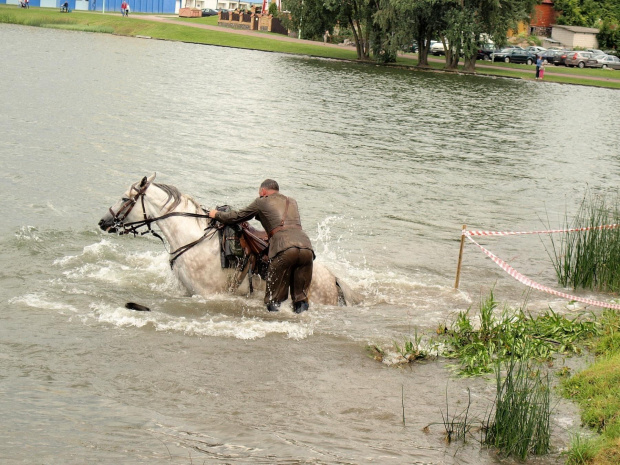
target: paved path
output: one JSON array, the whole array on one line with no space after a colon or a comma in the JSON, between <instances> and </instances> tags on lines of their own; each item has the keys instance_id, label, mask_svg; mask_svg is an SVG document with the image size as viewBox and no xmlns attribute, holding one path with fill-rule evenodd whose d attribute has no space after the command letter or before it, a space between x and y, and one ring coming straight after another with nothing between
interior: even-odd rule
<instances>
[{"instance_id":1,"label":"paved path","mask_svg":"<svg viewBox=\"0 0 620 465\"><path fill-rule=\"evenodd\" d=\"M227 33L264 38L286 42L301 43L316 46L321 46L331 48L352 48L348 46L294 38L279 34L240 29L236 29L178 20L176 16L152 15L134 15L133 18L197 28ZM614 82L620 83L620 71L609 70L610 73L618 73L618 78L613 75L606 77L566 74L557 71L563 68L547 66L545 69L545 76L552 76ZM496 66L484 62L476 63L476 69L482 73L485 69L490 70L506 70L515 71L523 74L526 79L530 74L534 80L534 69L523 70ZM436 58L429 55L428 60L431 62L444 62L444 58ZM417 59L417 54L402 54L402 56Z\"/></svg>"}]
</instances>

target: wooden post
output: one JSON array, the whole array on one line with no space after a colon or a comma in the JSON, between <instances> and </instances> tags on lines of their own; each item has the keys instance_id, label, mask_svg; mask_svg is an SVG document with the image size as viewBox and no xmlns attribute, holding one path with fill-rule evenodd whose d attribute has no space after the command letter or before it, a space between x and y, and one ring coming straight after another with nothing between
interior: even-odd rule
<instances>
[{"instance_id":1,"label":"wooden post","mask_svg":"<svg viewBox=\"0 0 620 465\"><path fill-rule=\"evenodd\" d=\"M464 245L465 237L463 234L461 235L460 248L457 269L455 283L455 289L458 289L459 285L461 268ZM462 231L466 231L466 225L462 225Z\"/></svg>"}]
</instances>

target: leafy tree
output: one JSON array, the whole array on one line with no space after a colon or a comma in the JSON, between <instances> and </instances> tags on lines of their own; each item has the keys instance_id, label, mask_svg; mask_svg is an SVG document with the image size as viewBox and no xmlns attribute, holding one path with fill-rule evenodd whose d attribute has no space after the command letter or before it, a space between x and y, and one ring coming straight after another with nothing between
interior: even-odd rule
<instances>
[{"instance_id":1,"label":"leafy tree","mask_svg":"<svg viewBox=\"0 0 620 465\"><path fill-rule=\"evenodd\" d=\"M382 26L385 20L383 16L388 15L394 27L391 31L392 46L409 46L415 40L418 45L418 67L428 67L428 56L431 41L442 27L444 20L439 8L445 0L387 0L387 5L382 4L382 8L375 16L378 25Z\"/></svg>"},{"instance_id":2,"label":"leafy tree","mask_svg":"<svg viewBox=\"0 0 620 465\"><path fill-rule=\"evenodd\" d=\"M289 12L291 16L282 15L281 19L284 26L291 30L300 31L300 38L315 40L321 40L326 30L332 31L337 21L336 14L325 6L323 0L283 0L283 9Z\"/></svg>"},{"instance_id":3,"label":"leafy tree","mask_svg":"<svg viewBox=\"0 0 620 465\"><path fill-rule=\"evenodd\" d=\"M273 16L277 16L278 12L278 8L276 3L275 2L271 2L269 5L268 9L268 13Z\"/></svg>"},{"instance_id":4,"label":"leafy tree","mask_svg":"<svg viewBox=\"0 0 620 465\"><path fill-rule=\"evenodd\" d=\"M352 31L357 52L358 59L363 60L368 60L370 56L370 38L373 25L373 15L378 9L378 0L324 0L326 8L335 14L341 27L348 26Z\"/></svg>"},{"instance_id":5,"label":"leafy tree","mask_svg":"<svg viewBox=\"0 0 620 465\"><path fill-rule=\"evenodd\" d=\"M618 22L614 23L610 20L606 20L602 22L599 33L597 36L597 39L600 47L604 49L611 49L620 50L620 26Z\"/></svg>"},{"instance_id":6,"label":"leafy tree","mask_svg":"<svg viewBox=\"0 0 620 465\"><path fill-rule=\"evenodd\" d=\"M597 36L599 47L606 48L620 49L620 34L619 30L620 24L620 0L556 0L553 7L561 13L557 20L558 24L599 28L600 32Z\"/></svg>"},{"instance_id":7,"label":"leafy tree","mask_svg":"<svg viewBox=\"0 0 620 465\"><path fill-rule=\"evenodd\" d=\"M483 44L483 37L490 37L497 46L505 45L508 29L516 29L519 22L530 18L537 0L454 0L444 3L448 10L444 13L447 20L440 34L444 42L446 53L446 69L456 69L461 55L465 58L465 70L471 72L475 70L476 57L479 49Z\"/></svg>"}]
</instances>

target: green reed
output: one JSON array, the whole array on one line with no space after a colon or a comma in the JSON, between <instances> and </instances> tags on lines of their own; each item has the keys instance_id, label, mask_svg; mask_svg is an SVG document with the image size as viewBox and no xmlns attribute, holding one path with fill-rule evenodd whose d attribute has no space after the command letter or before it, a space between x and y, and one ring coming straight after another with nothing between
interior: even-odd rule
<instances>
[{"instance_id":1,"label":"green reed","mask_svg":"<svg viewBox=\"0 0 620 465\"><path fill-rule=\"evenodd\" d=\"M461 413L455 412L450 416L448 395L447 386L446 389L446 411L445 413L441 410L442 419L446 435L446 442L449 443L460 440L466 442L467 435L472 430L473 422L469 416L469 412L471 405L471 393L469 388L467 389L468 393L468 402L466 407Z\"/></svg>"},{"instance_id":2,"label":"green reed","mask_svg":"<svg viewBox=\"0 0 620 465\"><path fill-rule=\"evenodd\" d=\"M494 411L490 413L483 427L483 443L497 448L503 455L516 457L524 461L530 455L543 455L549 451L550 443L550 383L548 374L534 368L530 362L518 360L514 357L504 363L498 363L495 368L496 374L497 390ZM507 373L502 380L503 369Z\"/></svg>"},{"instance_id":3,"label":"green reed","mask_svg":"<svg viewBox=\"0 0 620 465\"><path fill-rule=\"evenodd\" d=\"M560 284L565 287L580 288L599 291L616 292L620 291L620 228L598 230L580 231L561 233L559 240L550 235L551 249L548 253L555 269ZM611 201L602 196L593 194L588 191L585 195L572 222L565 216L564 229L593 227L620 223L620 203L617 196Z\"/></svg>"}]
</instances>

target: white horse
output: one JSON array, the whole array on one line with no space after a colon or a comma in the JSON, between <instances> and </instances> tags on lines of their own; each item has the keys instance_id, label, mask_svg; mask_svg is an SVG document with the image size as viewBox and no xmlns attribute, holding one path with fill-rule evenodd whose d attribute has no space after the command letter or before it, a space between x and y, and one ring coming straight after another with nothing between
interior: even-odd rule
<instances>
[{"instance_id":1,"label":"white horse","mask_svg":"<svg viewBox=\"0 0 620 465\"><path fill-rule=\"evenodd\" d=\"M192 198L179 192L174 186L154 183L155 174L149 178L145 177L130 187L116 204L109 208L107 214L100 220L99 225L102 230L112 233L136 233L138 228L147 227L146 231L160 236L151 229L151 224L156 223L169 245L171 266L174 273L191 295L209 296L217 292L226 292L230 290L230 282L235 270L222 268L220 258L221 247L216 229L211 224L204 209ZM346 303L352 297L350 289L342 284L329 270L317 262L313 268L313 274L310 289L310 301L317 304L334 305ZM261 279L257 287L264 291L264 283Z\"/></svg>"}]
</instances>

